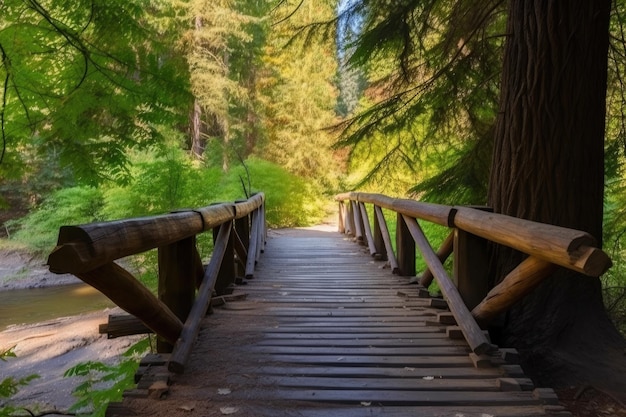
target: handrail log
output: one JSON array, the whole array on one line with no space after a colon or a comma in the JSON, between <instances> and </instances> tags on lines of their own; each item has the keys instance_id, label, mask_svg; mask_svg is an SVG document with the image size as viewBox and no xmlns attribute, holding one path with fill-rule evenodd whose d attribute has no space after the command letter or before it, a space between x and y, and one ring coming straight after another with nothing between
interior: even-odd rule
<instances>
[{"instance_id":1,"label":"handrail log","mask_svg":"<svg viewBox=\"0 0 626 417\"><path fill-rule=\"evenodd\" d=\"M480 304L479 304L472 310L472 314L479 323L487 323L501 312L505 311L530 292L555 270L555 265L548 261L532 256L527 258L522 262L512 271L495 287L490 291Z\"/></svg>"},{"instance_id":2,"label":"handrail log","mask_svg":"<svg viewBox=\"0 0 626 417\"><path fill-rule=\"evenodd\" d=\"M248 215L258 208L264 203L265 199L264 193L260 192L255 194L247 200L245 201L235 203L235 219L239 219L244 217Z\"/></svg>"},{"instance_id":3,"label":"handrail log","mask_svg":"<svg viewBox=\"0 0 626 417\"><path fill-rule=\"evenodd\" d=\"M196 338L198 334L200 321L206 314L210 300L226 250L230 233L232 228L232 221L221 225L215 244L211 258L207 267L197 296L176 342L168 364L168 369L172 372L179 373L183 373L185 368L186 363Z\"/></svg>"},{"instance_id":4,"label":"handrail log","mask_svg":"<svg viewBox=\"0 0 626 417\"><path fill-rule=\"evenodd\" d=\"M426 220L444 226L450 226L450 218L455 209L451 206L420 202L414 200L393 198L380 194L366 193L351 192L339 194L334 198L339 201L351 199L358 202L369 203L415 218Z\"/></svg>"},{"instance_id":5,"label":"handrail log","mask_svg":"<svg viewBox=\"0 0 626 417\"><path fill-rule=\"evenodd\" d=\"M219 204L194 210L184 211L163 215L74 226L61 226L57 246L48 257L48 264L52 273L78 273L85 272L123 257L143 252L157 247L164 246L200 233L234 218L235 209L233 204ZM255 198L262 199L262 195Z\"/></svg>"},{"instance_id":6,"label":"handrail log","mask_svg":"<svg viewBox=\"0 0 626 417\"><path fill-rule=\"evenodd\" d=\"M402 215L410 232L421 252L428 267L432 272L443 294L449 301L448 305L463 333L468 344L474 353L479 354L487 353L493 348L465 305L454 284L448 276L441 262L427 240L421 228L415 219L406 215Z\"/></svg>"},{"instance_id":7,"label":"handrail log","mask_svg":"<svg viewBox=\"0 0 626 417\"><path fill-rule=\"evenodd\" d=\"M525 253L591 276L600 276L609 269L612 263L609 257L600 249L593 247L597 245L595 238L588 233L562 227L530 221L509 216L463 207L455 207L456 212L453 217L453 226L500 244L516 249Z\"/></svg>"},{"instance_id":8,"label":"handrail log","mask_svg":"<svg viewBox=\"0 0 626 417\"><path fill-rule=\"evenodd\" d=\"M115 263L109 263L92 270L75 274L78 278L94 287L109 298L117 305L127 312L139 318L146 326L169 342L174 344L183 328L183 323L163 302L159 300L143 285L138 281L127 271Z\"/></svg>"}]
</instances>

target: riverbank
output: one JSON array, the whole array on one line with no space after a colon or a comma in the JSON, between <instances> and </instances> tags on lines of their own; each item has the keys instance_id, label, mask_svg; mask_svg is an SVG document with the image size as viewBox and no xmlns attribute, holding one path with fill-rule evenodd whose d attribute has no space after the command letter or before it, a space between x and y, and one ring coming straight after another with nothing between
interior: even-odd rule
<instances>
[{"instance_id":1,"label":"riverbank","mask_svg":"<svg viewBox=\"0 0 626 417\"><path fill-rule=\"evenodd\" d=\"M5 291L18 289L39 288L78 283L82 281L70 274L57 275L49 271L44 259L36 257L23 250L17 249L0 249L0 291Z\"/></svg>"},{"instance_id":2,"label":"riverbank","mask_svg":"<svg viewBox=\"0 0 626 417\"><path fill-rule=\"evenodd\" d=\"M98 325L107 321L108 314L119 314L122 310L115 308L76 316L60 318L29 325L12 326L0 333L0 350L12 348L17 358L7 358L6 362L0 362L0 380L10 376L17 379L36 374L40 376L24 387L11 399L10 404L34 410L67 410L76 400L72 395L74 388L83 381L80 377L64 378L63 375L67 369L85 361L99 361L111 364L116 363L118 357L142 337L138 336L110 339L98 333Z\"/></svg>"},{"instance_id":3,"label":"riverbank","mask_svg":"<svg viewBox=\"0 0 626 417\"><path fill-rule=\"evenodd\" d=\"M119 356L143 336L138 336L110 339L98 332L99 324L106 322L109 314L118 314L122 312L120 308L111 308L67 317L53 318L32 324L14 324L0 332L0 352L12 347L17 358L6 358L5 362L0 361L0 380L9 377L19 379L35 373L40 376L24 387L8 402L12 405L40 411L54 410L66 410L77 400L71 395L76 386L83 381L79 378L63 378L65 371L81 362L90 361L99 361L111 364L117 362ZM81 281L71 275L57 275L49 272L44 261L33 257L20 249L2 249L0 253L0 291L8 296L15 290L36 289L80 283ZM13 321L17 323L22 323L17 316ZM32 308L36 309L41 306L33 305Z\"/></svg>"}]
</instances>

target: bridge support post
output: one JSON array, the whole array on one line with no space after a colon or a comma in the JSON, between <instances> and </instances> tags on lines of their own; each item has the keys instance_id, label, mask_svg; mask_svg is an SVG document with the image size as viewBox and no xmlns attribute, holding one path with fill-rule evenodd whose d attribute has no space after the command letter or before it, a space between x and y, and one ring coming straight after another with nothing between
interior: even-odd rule
<instances>
[{"instance_id":1,"label":"bridge support post","mask_svg":"<svg viewBox=\"0 0 626 417\"><path fill-rule=\"evenodd\" d=\"M231 229L223 258L220 266L215 285L215 290L218 295L228 294L229 286L234 283L235 275L234 248L234 230ZM213 229L213 234L214 244L218 244L216 241L219 235L220 228L225 226L221 225Z\"/></svg>"},{"instance_id":2,"label":"bridge support post","mask_svg":"<svg viewBox=\"0 0 626 417\"><path fill-rule=\"evenodd\" d=\"M341 234L346 232L345 221L345 206L343 201L339 201L338 204L338 230Z\"/></svg>"},{"instance_id":3,"label":"bridge support post","mask_svg":"<svg viewBox=\"0 0 626 417\"><path fill-rule=\"evenodd\" d=\"M485 239L459 229L455 229L454 234L454 280L462 299L470 311L482 301L489 291L488 241Z\"/></svg>"},{"instance_id":4,"label":"bridge support post","mask_svg":"<svg viewBox=\"0 0 626 417\"><path fill-rule=\"evenodd\" d=\"M374 225L373 236L374 244L376 251L376 259L381 261L385 261L388 259L383 234L378 216L376 211L381 209L374 205L374 212L373 221Z\"/></svg>"},{"instance_id":5,"label":"bridge support post","mask_svg":"<svg viewBox=\"0 0 626 417\"><path fill-rule=\"evenodd\" d=\"M243 247L246 251L245 257L243 252L237 256L239 256L240 263L236 263L235 268L235 272L237 277L245 277L245 266L247 259L247 250L250 246L249 242L250 240L250 214L235 220L235 230Z\"/></svg>"},{"instance_id":6,"label":"bridge support post","mask_svg":"<svg viewBox=\"0 0 626 417\"><path fill-rule=\"evenodd\" d=\"M184 324L195 298L197 268L196 261L196 238L193 236L168 245L158 248L158 268L159 272L158 297ZM157 341L157 352L162 353L171 352L173 345L159 337Z\"/></svg>"},{"instance_id":7,"label":"bridge support post","mask_svg":"<svg viewBox=\"0 0 626 417\"><path fill-rule=\"evenodd\" d=\"M402 214L397 213L396 240L397 259L399 271L399 275L404 276L415 276L416 270L416 264L415 260L416 256L415 247L415 242L403 218Z\"/></svg>"}]
</instances>

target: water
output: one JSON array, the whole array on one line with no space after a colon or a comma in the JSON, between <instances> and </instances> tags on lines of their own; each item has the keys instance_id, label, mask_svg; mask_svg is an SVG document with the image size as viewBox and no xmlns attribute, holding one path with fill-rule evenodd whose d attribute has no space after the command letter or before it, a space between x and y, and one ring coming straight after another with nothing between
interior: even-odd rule
<instances>
[{"instance_id":1,"label":"water","mask_svg":"<svg viewBox=\"0 0 626 417\"><path fill-rule=\"evenodd\" d=\"M0 291L0 331L13 324L28 324L40 322L60 317L70 316L103 309L114 306L111 301L95 289L87 284L75 284L42 288Z\"/></svg>"}]
</instances>

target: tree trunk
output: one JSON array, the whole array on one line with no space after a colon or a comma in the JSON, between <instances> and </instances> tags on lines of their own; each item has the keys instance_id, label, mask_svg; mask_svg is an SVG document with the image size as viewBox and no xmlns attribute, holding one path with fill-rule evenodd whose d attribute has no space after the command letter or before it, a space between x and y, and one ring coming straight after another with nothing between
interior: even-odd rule
<instances>
[{"instance_id":1,"label":"tree trunk","mask_svg":"<svg viewBox=\"0 0 626 417\"><path fill-rule=\"evenodd\" d=\"M195 159L202 159L206 144L203 135L202 110L198 100L194 99L193 107L190 116L190 123L191 153Z\"/></svg>"},{"instance_id":2,"label":"tree trunk","mask_svg":"<svg viewBox=\"0 0 626 417\"><path fill-rule=\"evenodd\" d=\"M502 77L500 110L497 122L489 192L490 205L499 213L591 232L601 245L603 211L605 106L610 0L510 0L510 7ZM505 317L499 344L516 346L534 369L534 375L546 383L560 382L560 378L589 378L586 365L577 364L576 355L599 348L603 341L608 349L623 343L604 311L599 280L560 270L510 311ZM495 282L501 280L521 259L520 255L497 249ZM578 369L574 375L569 371L574 363Z\"/></svg>"}]
</instances>

